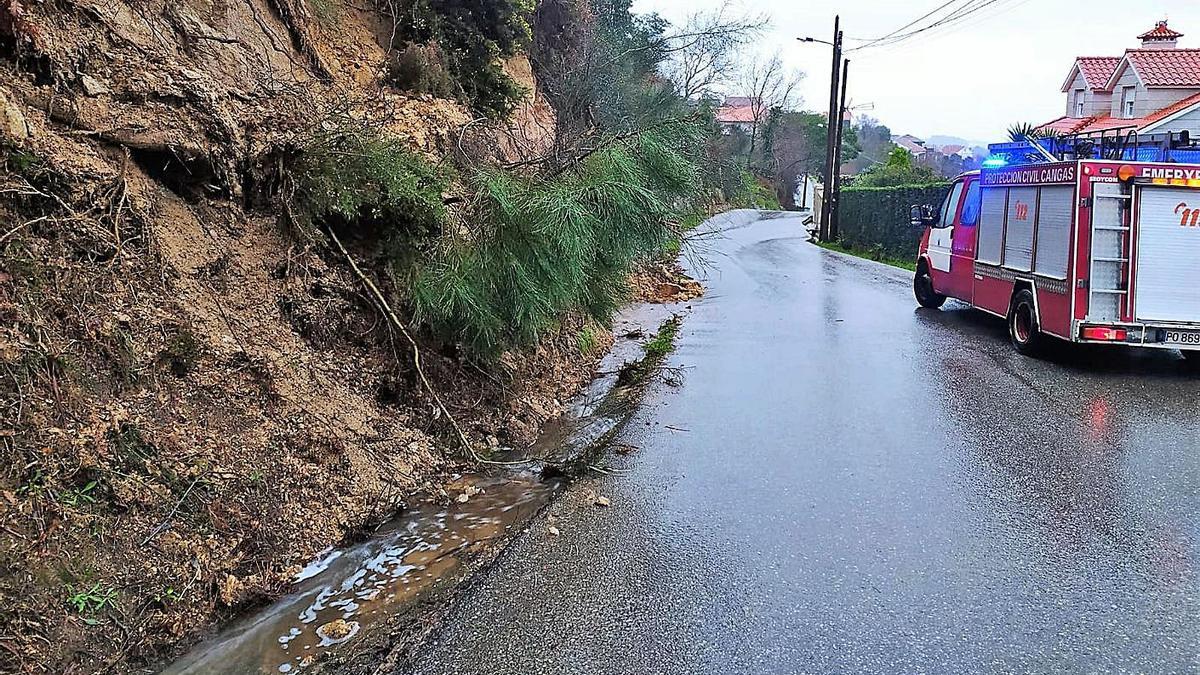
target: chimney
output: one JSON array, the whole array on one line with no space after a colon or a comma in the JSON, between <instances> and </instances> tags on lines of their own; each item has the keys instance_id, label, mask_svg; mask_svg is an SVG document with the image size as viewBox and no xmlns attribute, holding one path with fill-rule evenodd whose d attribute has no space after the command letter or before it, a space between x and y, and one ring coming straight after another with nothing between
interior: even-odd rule
<instances>
[{"instance_id":1,"label":"chimney","mask_svg":"<svg viewBox=\"0 0 1200 675\"><path fill-rule=\"evenodd\" d=\"M1158 22L1153 29L1139 36L1139 38L1142 42L1141 48L1152 50L1167 50L1176 49L1178 40L1183 34L1173 30L1168 27L1168 23L1165 19Z\"/></svg>"}]
</instances>

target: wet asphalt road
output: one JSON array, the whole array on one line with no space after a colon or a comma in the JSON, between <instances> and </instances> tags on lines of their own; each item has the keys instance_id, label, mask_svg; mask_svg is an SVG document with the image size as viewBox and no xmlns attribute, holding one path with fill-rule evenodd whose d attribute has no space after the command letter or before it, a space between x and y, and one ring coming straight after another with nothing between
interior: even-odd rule
<instances>
[{"instance_id":1,"label":"wet asphalt road","mask_svg":"<svg viewBox=\"0 0 1200 675\"><path fill-rule=\"evenodd\" d=\"M681 387L657 386L619 439L640 449L606 461L626 473L591 477L574 486L465 593L410 672L464 673L1200 672L1200 376L1186 374L1176 353L1066 352L1043 362L1020 357L1008 346L1002 322L950 304L942 311L916 310L907 273L821 250L804 241L799 220L729 214L707 278L708 294L686 319L671 365L689 368ZM590 506L589 491L611 497L612 508Z\"/></svg>"}]
</instances>

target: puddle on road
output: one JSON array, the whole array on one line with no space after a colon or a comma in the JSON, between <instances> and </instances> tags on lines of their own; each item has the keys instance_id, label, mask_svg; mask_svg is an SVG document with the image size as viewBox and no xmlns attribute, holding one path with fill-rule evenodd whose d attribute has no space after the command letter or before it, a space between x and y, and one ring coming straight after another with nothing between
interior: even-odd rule
<instances>
[{"instance_id":1,"label":"puddle on road","mask_svg":"<svg viewBox=\"0 0 1200 675\"><path fill-rule=\"evenodd\" d=\"M290 593L185 655L163 671L164 675L282 673L296 673L317 662L324 652L355 637L372 624L409 609L438 590L452 584L468 572L471 555L522 526L566 484L562 479L544 479L531 469L498 477L466 476L445 489L454 498L467 494L467 501L452 501L448 506L426 503L405 512L361 544L324 553L298 573ZM677 309L667 305L644 305L628 309L614 322L618 341L599 366L599 376L571 402L566 413L547 424L537 443L506 458L571 463L620 426L635 406L637 387L617 386L620 367L643 356L641 344Z\"/></svg>"},{"instance_id":2,"label":"puddle on road","mask_svg":"<svg viewBox=\"0 0 1200 675\"><path fill-rule=\"evenodd\" d=\"M424 503L377 532L371 540L349 548L327 552L297 574L294 592L170 666L164 674L295 673L312 664L330 647L350 640L364 628L414 604L444 581L453 580L470 555L533 516L564 483L530 474L506 478L482 479L467 477L447 488L451 495L471 494L467 502L452 502L448 507Z\"/></svg>"}]
</instances>

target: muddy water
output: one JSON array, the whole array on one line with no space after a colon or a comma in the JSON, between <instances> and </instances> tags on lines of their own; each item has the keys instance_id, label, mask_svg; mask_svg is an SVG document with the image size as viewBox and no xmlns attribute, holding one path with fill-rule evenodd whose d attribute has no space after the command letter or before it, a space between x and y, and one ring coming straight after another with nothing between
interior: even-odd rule
<instances>
[{"instance_id":1,"label":"muddy water","mask_svg":"<svg viewBox=\"0 0 1200 675\"><path fill-rule=\"evenodd\" d=\"M449 506L425 503L402 514L362 544L327 552L298 573L291 593L186 655L165 670L163 675L208 674L296 673L317 662L323 653L350 640L374 623L411 608L466 575L471 554L511 534L544 506L565 483L559 479L544 480L531 468L498 477L466 476L446 488L454 499ZM529 448L513 452L505 459L530 459L534 468L543 462L564 463L575 461L620 426L636 403L636 390L616 385L621 365L643 357L641 345L678 307L644 304L627 310L613 322L618 338L612 351L601 361L598 377L568 405L568 412L546 425L538 442Z\"/></svg>"},{"instance_id":2,"label":"muddy water","mask_svg":"<svg viewBox=\"0 0 1200 675\"><path fill-rule=\"evenodd\" d=\"M377 533L371 540L350 548L328 552L298 573L293 593L172 665L164 673L294 673L315 662L325 650L349 640L371 624L411 606L423 596L455 578L469 555L532 516L561 486L560 481L544 481L533 475L519 475L509 478L466 478L449 487L451 495L469 495L466 502L453 501L449 507L429 504L414 509Z\"/></svg>"}]
</instances>

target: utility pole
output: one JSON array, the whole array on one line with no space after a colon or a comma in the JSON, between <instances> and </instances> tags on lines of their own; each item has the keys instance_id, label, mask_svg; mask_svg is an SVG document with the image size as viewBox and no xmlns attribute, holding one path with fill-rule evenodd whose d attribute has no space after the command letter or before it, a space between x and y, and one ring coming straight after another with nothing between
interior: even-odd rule
<instances>
[{"instance_id":1,"label":"utility pole","mask_svg":"<svg viewBox=\"0 0 1200 675\"><path fill-rule=\"evenodd\" d=\"M845 128L846 102L849 62L847 58L842 64L840 103L838 110L838 117L837 132L835 136L833 187L830 212L829 236L831 241L838 240L840 233L840 167L842 163L842 147Z\"/></svg>"},{"instance_id":2,"label":"utility pole","mask_svg":"<svg viewBox=\"0 0 1200 675\"><path fill-rule=\"evenodd\" d=\"M836 198L834 183L837 172L835 165L836 138L840 120L839 99L840 69L842 58L842 33L840 29L840 15L835 17L832 64L831 73L831 88L827 128L826 168L823 182L825 192L821 207L820 236L821 241L830 241L830 222L833 202Z\"/></svg>"}]
</instances>

